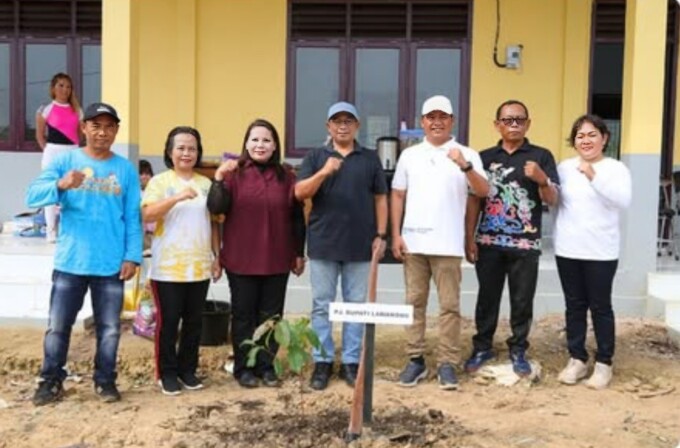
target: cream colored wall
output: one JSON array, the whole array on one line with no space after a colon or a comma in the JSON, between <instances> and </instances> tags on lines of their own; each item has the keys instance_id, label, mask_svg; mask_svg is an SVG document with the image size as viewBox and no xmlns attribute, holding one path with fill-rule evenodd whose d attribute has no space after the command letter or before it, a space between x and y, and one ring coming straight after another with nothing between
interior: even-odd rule
<instances>
[{"instance_id":1,"label":"cream colored wall","mask_svg":"<svg viewBox=\"0 0 680 448\"><path fill-rule=\"evenodd\" d=\"M565 141L572 121L587 110L588 79L590 43L591 0L505 0L501 2L501 27L499 45L499 60L505 62L505 46L511 44L523 44L522 63L520 70L513 70L495 67L492 57L496 26L496 0L475 0L473 15L470 112L470 144L477 149L494 145L498 137L492 126L497 105L508 99L518 99L527 104L533 122L528 136L532 142L549 148L558 159L570 155L572 150L566 146Z\"/></svg>"},{"instance_id":2,"label":"cream colored wall","mask_svg":"<svg viewBox=\"0 0 680 448\"><path fill-rule=\"evenodd\" d=\"M164 140L169 130L175 125L188 125L196 127L203 135L204 156L216 156L227 150L239 153L244 131L248 123L258 117L268 118L283 133L285 105L286 0L260 0L238 1L210 0L145 0L139 2L139 54L137 62L139 69L139 142L142 155L162 155Z\"/></svg>"}]
</instances>

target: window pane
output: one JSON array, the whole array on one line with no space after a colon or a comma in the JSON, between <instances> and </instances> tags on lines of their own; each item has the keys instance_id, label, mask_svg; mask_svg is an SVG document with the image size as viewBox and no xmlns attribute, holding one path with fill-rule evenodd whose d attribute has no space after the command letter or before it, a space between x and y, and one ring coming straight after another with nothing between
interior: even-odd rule
<instances>
[{"instance_id":1,"label":"window pane","mask_svg":"<svg viewBox=\"0 0 680 448\"><path fill-rule=\"evenodd\" d=\"M0 44L0 141L9 141L10 123L10 90L9 79L10 61L9 44L4 44Z\"/></svg>"},{"instance_id":2,"label":"window pane","mask_svg":"<svg viewBox=\"0 0 680 448\"><path fill-rule=\"evenodd\" d=\"M326 114L329 106L339 99L339 58L340 50L336 48L298 48L296 52L295 109L294 117L295 129L295 140L294 145L297 149L318 147L324 143L327 137L326 126Z\"/></svg>"},{"instance_id":3,"label":"window pane","mask_svg":"<svg viewBox=\"0 0 680 448\"><path fill-rule=\"evenodd\" d=\"M420 113L423 102L429 97L435 95L445 95L451 100L456 121L456 126L453 131L455 135L459 119L460 100L461 49L417 49L416 89L415 120L414 127L420 127Z\"/></svg>"},{"instance_id":4,"label":"window pane","mask_svg":"<svg viewBox=\"0 0 680 448\"><path fill-rule=\"evenodd\" d=\"M608 126L611 132L611 136L606 153L609 157L618 158L620 147L621 128L620 123L622 104L623 76L624 46L622 42L615 42L611 43L594 43L593 70L591 85L591 111L606 120Z\"/></svg>"},{"instance_id":5,"label":"window pane","mask_svg":"<svg viewBox=\"0 0 680 448\"><path fill-rule=\"evenodd\" d=\"M356 105L361 116L361 125L358 138L361 143L369 148L375 148L377 139L386 136L398 137L399 77L399 49L364 49L356 49L356 77L355 82L356 88L355 95Z\"/></svg>"},{"instance_id":6,"label":"window pane","mask_svg":"<svg viewBox=\"0 0 680 448\"><path fill-rule=\"evenodd\" d=\"M82 50L82 94L81 103L84 108L91 103L101 101L101 45L83 45Z\"/></svg>"},{"instance_id":7,"label":"window pane","mask_svg":"<svg viewBox=\"0 0 680 448\"><path fill-rule=\"evenodd\" d=\"M54 74L61 72L66 72L66 45L38 44L28 44L26 47L26 77L25 81L26 87L25 112L26 125L25 136L25 140L30 141L35 141L35 114L40 105L49 103L51 99L49 95L49 83Z\"/></svg>"}]
</instances>

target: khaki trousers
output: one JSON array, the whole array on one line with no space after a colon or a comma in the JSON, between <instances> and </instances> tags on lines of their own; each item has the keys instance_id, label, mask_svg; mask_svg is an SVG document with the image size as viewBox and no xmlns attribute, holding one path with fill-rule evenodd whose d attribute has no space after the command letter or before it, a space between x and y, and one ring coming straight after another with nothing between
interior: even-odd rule
<instances>
[{"instance_id":1,"label":"khaki trousers","mask_svg":"<svg viewBox=\"0 0 680 448\"><path fill-rule=\"evenodd\" d=\"M457 364L459 360L460 322L460 297L461 265L462 257L444 256L432 256L417 254L407 254L404 259L404 271L406 291L406 303L414 306L414 323L407 327L407 354L409 358L424 356L426 349L425 333L426 329L426 314L430 285L430 278L434 280L440 305L439 319L438 364L447 363Z\"/></svg>"}]
</instances>

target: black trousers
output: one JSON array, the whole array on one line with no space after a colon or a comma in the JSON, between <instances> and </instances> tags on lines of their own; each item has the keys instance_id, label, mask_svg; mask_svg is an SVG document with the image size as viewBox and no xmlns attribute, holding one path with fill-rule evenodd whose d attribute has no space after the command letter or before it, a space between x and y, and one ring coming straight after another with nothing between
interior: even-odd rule
<instances>
[{"instance_id":1,"label":"black trousers","mask_svg":"<svg viewBox=\"0 0 680 448\"><path fill-rule=\"evenodd\" d=\"M479 247L478 259L475 264L479 287L475 316L477 334L473 338L473 346L475 351L484 351L492 349L494 335L497 328L501 300L506 277L508 282L510 301L510 320L512 335L506 342L511 352L524 351L529 347L528 338L533 316L533 304L536 287L538 272L539 255L535 252L527 253L516 251L504 251Z\"/></svg>"},{"instance_id":2,"label":"black trousers","mask_svg":"<svg viewBox=\"0 0 680 448\"><path fill-rule=\"evenodd\" d=\"M157 378L187 373L195 373L198 365L199 350L202 328L202 316L210 280L194 282L174 282L152 281L152 287L157 310L157 315L155 339L156 371ZM181 322L181 332L177 345L180 322Z\"/></svg>"},{"instance_id":3,"label":"black trousers","mask_svg":"<svg viewBox=\"0 0 680 448\"><path fill-rule=\"evenodd\" d=\"M264 322L273 317L281 318L283 313L288 277L289 273L269 275L243 275L227 272L231 294L232 318L231 333L234 355L234 377L239 378L242 372L246 369L247 355L251 347L240 345L247 339L252 339L255 329ZM279 347L273 336L268 341L267 351L260 349L253 371L257 376L261 376L265 371L273 369L273 361Z\"/></svg>"},{"instance_id":4,"label":"black trousers","mask_svg":"<svg viewBox=\"0 0 680 448\"><path fill-rule=\"evenodd\" d=\"M613 281L617 268L618 260L601 261L591 260L579 260L556 256L557 267L565 298L566 309L565 314L568 349L571 357L585 362L589 359L586 347L587 319L587 313L590 312L597 344L596 361L604 364L611 365L615 349L615 319L612 306L612 291Z\"/></svg>"}]
</instances>

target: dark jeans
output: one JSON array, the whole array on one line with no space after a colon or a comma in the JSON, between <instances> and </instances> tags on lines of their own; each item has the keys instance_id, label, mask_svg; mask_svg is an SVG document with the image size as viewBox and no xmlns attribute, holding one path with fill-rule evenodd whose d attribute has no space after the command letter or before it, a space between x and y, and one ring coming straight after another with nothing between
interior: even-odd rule
<instances>
[{"instance_id":1,"label":"dark jeans","mask_svg":"<svg viewBox=\"0 0 680 448\"><path fill-rule=\"evenodd\" d=\"M618 260L603 261L589 260L578 260L556 256L557 267L565 298L566 309L565 316L566 320L568 349L571 357L585 362L589 359L585 344L587 329L587 314L590 309L597 345L596 361L604 364L611 365L615 347L615 319L612 307L612 289L613 281L617 268Z\"/></svg>"},{"instance_id":2,"label":"dark jeans","mask_svg":"<svg viewBox=\"0 0 680 448\"><path fill-rule=\"evenodd\" d=\"M232 318L231 333L234 355L234 377L239 378L242 372L246 369L247 355L251 347L240 345L247 339L252 339L255 329L270 318L277 316L282 317L284 306L287 283L289 274L259 275L243 275L227 272L231 294ZM260 377L265 371L273 369L273 361L278 349L278 345L272 335L268 342L267 350L260 350L253 371Z\"/></svg>"},{"instance_id":3,"label":"dark jeans","mask_svg":"<svg viewBox=\"0 0 680 448\"><path fill-rule=\"evenodd\" d=\"M199 351L202 328L202 319L205 302L210 280L204 280L195 282L176 282L152 281L153 294L157 308L157 317L155 337L156 372L157 378L187 373L191 374L195 373L198 366ZM181 322L181 331L178 344L179 323Z\"/></svg>"},{"instance_id":4,"label":"dark jeans","mask_svg":"<svg viewBox=\"0 0 680 448\"><path fill-rule=\"evenodd\" d=\"M516 251L504 251L479 247L478 259L475 264L479 287L475 316L477 333L473 338L473 346L475 351L485 351L493 348L493 339L497 326L502 295L506 277L508 282L510 301L510 320L512 336L507 339L507 344L511 352L524 351L529 347L528 338L533 316L533 303L537 281L539 257L538 253L527 253Z\"/></svg>"},{"instance_id":5,"label":"dark jeans","mask_svg":"<svg viewBox=\"0 0 680 448\"><path fill-rule=\"evenodd\" d=\"M65 370L72 328L78 313L82 307L88 287L90 291L95 324L97 342L95 360L94 382L98 384L113 383L116 379L116 361L120 335L120 317L123 301L123 281L118 278L119 274L108 276L98 276L76 275L54 270L52 276L53 285L51 291L48 327L44 340L44 360L40 375L43 379L63 381L67 375Z\"/></svg>"}]
</instances>

